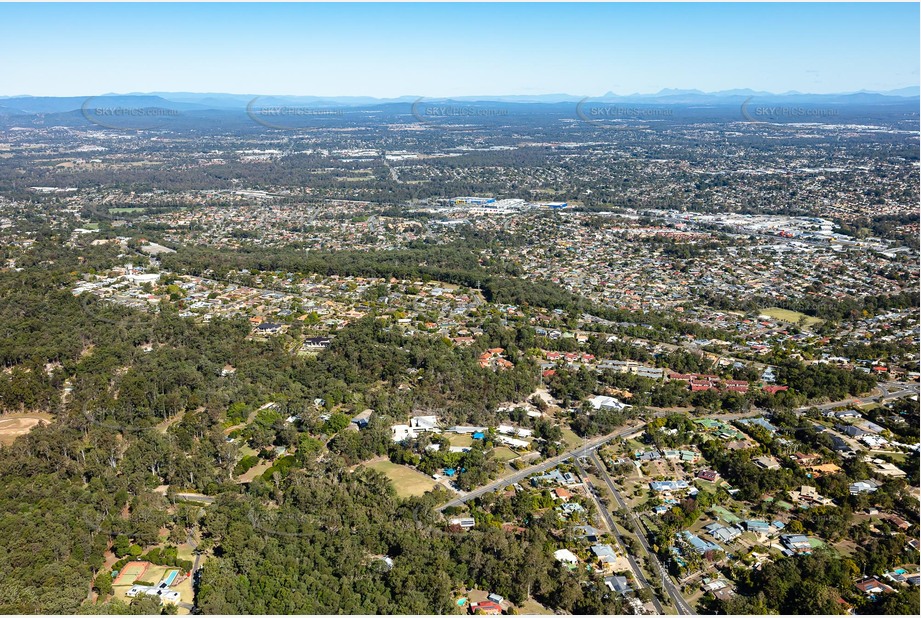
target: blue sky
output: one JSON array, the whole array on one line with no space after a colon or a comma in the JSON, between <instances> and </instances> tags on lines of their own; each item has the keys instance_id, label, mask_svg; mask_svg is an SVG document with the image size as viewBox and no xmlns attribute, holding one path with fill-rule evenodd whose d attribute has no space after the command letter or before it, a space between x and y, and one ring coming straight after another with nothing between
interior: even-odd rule
<instances>
[{"instance_id":1,"label":"blue sky","mask_svg":"<svg viewBox=\"0 0 921 618\"><path fill-rule=\"evenodd\" d=\"M0 95L87 95L114 92L178 91L308 95L435 96L566 93L576 95L647 93L666 88L713 90L748 88L778 92L793 90L818 93L899 88L919 84L919 4L815 4L361 4L155 4L0 4Z\"/></svg>"}]
</instances>

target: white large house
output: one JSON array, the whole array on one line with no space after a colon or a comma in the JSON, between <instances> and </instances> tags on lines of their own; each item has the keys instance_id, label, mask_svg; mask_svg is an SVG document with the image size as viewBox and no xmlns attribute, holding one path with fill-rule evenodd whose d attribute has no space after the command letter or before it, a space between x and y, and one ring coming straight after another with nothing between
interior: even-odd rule
<instances>
[{"instance_id":1,"label":"white large house","mask_svg":"<svg viewBox=\"0 0 921 618\"><path fill-rule=\"evenodd\" d=\"M589 400L589 402L595 410L612 410L619 411L631 407L610 396L599 395Z\"/></svg>"}]
</instances>

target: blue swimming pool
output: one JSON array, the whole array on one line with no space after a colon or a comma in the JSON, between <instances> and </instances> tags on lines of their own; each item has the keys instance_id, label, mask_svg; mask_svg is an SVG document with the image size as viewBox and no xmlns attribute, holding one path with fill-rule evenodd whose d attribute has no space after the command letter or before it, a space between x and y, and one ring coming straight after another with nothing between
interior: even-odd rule
<instances>
[{"instance_id":1,"label":"blue swimming pool","mask_svg":"<svg viewBox=\"0 0 921 618\"><path fill-rule=\"evenodd\" d=\"M166 576L163 581L165 581L168 586L172 584L172 583L176 578L179 574L179 570L171 570Z\"/></svg>"}]
</instances>

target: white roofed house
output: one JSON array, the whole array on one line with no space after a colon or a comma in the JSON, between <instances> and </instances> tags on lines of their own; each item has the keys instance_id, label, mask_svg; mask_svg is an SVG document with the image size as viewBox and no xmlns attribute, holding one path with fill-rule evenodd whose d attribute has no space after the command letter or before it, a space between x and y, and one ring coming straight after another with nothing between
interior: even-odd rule
<instances>
[{"instance_id":1,"label":"white roofed house","mask_svg":"<svg viewBox=\"0 0 921 618\"><path fill-rule=\"evenodd\" d=\"M152 586L135 584L129 590L125 592L125 597L132 598L142 595L146 595L159 597L163 603L178 604L182 598L180 592L170 588L166 580L162 580L157 584Z\"/></svg>"},{"instance_id":2,"label":"white roofed house","mask_svg":"<svg viewBox=\"0 0 921 618\"><path fill-rule=\"evenodd\" d=\"M561 549L554 552L554 557L557 561L568 564L576 564L579 562L579 558L574 553L567 549Z\"/></svg>"},{"instance_id":3,"label":"white roofed house","mask_svg":"<svg viewBox=\"0 0 921 618\"><path fill-rule=\"evenodd\" d=\"M611 410L618 411L626 409L632 406L624 404L617 399L616 398L602 395L598 395L588 401L595 410Z\"/></svg>"},{"instance_id":4,"label":"white roofed house","mask_svg":"<svg viewBox=\"0 0 921 618\"><path fill-rule=\"evenodd\" d=\"M410 426L416 431L424 431L439 432L437 416L432 415L430 416L416 416L411 419Z\"/></svg>"},{"instance_id":5,"label":"white roofed house","mask_svg":"<svg viewBox=\"0 0 921 618\"><path fill-rule=\"evenodd\" d=\"M517 439L504 436L498 436L496 440L510 447L518 449L522 449L529 448L530 443L524 440Z\"/></svg>"},{"instance_id":6,"label":"white roofed house","mask_svg":"<svg viewBox=\"0 0 921 618\"><path fill-rule=\"evenodd\" d=\"M858 481L849 485L849 491L851 495L857 495L863 493L872 493L876 491L880 485L877 481L871 479L866 481Z\"/></svg>"},{"instance_id":7,"label":"white roofed house","mask_svg":"<svg viewBox=\"0 0 921 618\"><path fill-rule=\"evenodd\" d=\"M409 425L401 424L391 426L393 441L396 442L402 442L407 439L415 438L417 434Z\"/></svg>"}]
</instances>

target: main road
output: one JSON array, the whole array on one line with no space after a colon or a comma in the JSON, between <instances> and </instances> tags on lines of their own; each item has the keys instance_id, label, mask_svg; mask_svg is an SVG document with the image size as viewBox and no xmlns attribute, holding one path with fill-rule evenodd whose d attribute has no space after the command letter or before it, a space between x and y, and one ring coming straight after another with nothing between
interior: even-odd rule
<instances>
[{"instance_id":1,"label":"main road","mask_svg":"<svg viewBox=\"0 0 921 618\"><path fill-rule=\"evenodd\" d=\"M881 382L877 386L881 392L877 395L862 397L855 397L843 400L822 404L804 406L795 410L798 412L802 412L814 407L821 410L827 410L838 407L861 405L909 396L919 394L919 384L915 383L885 382Z\"/></svg>"},{"instance_id":2,"label":"main road","mask_svg":"<svg viewBox=\"0 0 921 618\"><path fill-rule=\"evenodd\" d=\"M634 532L649 559L651 564L659 573L663 587L671 599L673 604L681 615L695 615L693 608L688 604L681 593L673 583L663 565L659 562L658 558L649 546L635 513L626 503L614 485L604 465L594 450L590 456L599 473L600 477L605 483L617 502L620 509L628 515L634 528Z\"/></svg>"},{"instance_id":3,"label":"main road","mask_svg":"<svg viewBox=\"0 0 921 618\"><path fill-rule=\"evenodd\" d=\"M623 550L639 584L649 589L651 593L652 602L656 610L659 615L665 615L664 609L648 581L633 556L629 551L617 527L616 523L607 508L598 499L597 493L594 487L586 481L593 498L602 516ZM580 472L583 479L587 479L587 474L580 461L581 458L575 458L575 463Z\"/></svg>"}]
</instances>

